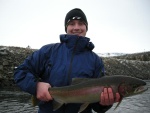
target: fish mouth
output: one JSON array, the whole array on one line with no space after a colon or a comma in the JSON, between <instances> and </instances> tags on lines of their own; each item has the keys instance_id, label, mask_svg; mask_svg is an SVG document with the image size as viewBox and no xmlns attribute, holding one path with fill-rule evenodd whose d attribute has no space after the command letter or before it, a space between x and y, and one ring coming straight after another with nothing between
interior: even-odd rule
<instances>
[{"instance_id":1,"label":"fish mouth","mask_svg":"<svg viewBox=\"0 0 150 113\"><path fill-rule=\"evenodd\" d=\"M139 87L135 89L134 94L136 94L144 92L148 90L148 89L145 85L143 86L139 86Z\"/></svg>"}]
</instances>

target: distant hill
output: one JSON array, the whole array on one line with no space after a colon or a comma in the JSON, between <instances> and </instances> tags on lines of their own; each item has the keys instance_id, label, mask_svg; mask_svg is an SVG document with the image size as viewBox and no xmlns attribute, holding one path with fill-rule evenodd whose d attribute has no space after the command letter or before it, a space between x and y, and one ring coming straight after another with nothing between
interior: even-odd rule
<instances>
[{"instance_id":1,"label":"distant hill","mask_svg":"<svg viewBox=\"0 0 150 113\"><path fill-rule=\"evenodd\" d=\"M105 57L99 54L102 58L105 66L106 74L107 76L116 75L123 75L132 76L143 79L150 79L150 52L145 52L141 53L129 54L124 54L112 55ZM15 86L14 80L13 79L13 75L15 67L16 67L22 63L27 56L33 53L37 49L32 49L28 47L26 48L17 47L5 46L0 46L0 87L7 86Z\"/></svg>"},{"instance_id":2,"label":"distant hill","mask_svg":"<svg viewBox=\"0 0 150 113\"><path fill-rule=\"evenodd\" d=\"M143 79L150 79L150 52L140 52L142 53L126 54L123 55L122 53L120 56L115 55L117 56L103 57L102 57L105 67L107 76L108 75L124 75L131 76Z\"/></svg>"},{"instance_id":3,"label":"distant hill","mask_svg":"<svg viewBox=\"0 0 150 113\"><path fill-rule=\"evenodd\" d=\"M118 56L116 56L116 58L121 59L132 60L145 61L150 61L150 51L146 52L144 52L131 54L126 54Z\"/></svg>"},{"instance_id":4,"label":"distant hill","mask_svg":"<svg viewBox=\"0 0 150 113\"><path fill-rule=\"evenodd\" d=\"M125 53L96 53L100 56L103 57L107 57L120 56L127 54Z\"/></svg>"}]
</instances>

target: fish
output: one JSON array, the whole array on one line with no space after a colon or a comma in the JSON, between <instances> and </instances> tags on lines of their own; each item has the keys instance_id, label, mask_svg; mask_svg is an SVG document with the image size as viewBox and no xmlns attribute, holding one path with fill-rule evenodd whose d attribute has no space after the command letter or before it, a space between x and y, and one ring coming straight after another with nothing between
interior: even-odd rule
<instances>
[{"instance_id":1,"label":"fish","mask_svg":"<svg viewBox=\"0 0 150 113\"><path fill-rule=\"evenodd\" d=\"M114 99L117 92L120 94L120 100L117 105L115 109L118 107L124 97L127 97L143 93L144 92L148 89L146 86L146 82L141 79L133 77L122 75L113 75L111 76L106 76L99 78L73 78L72 81L71 85L67 86L59 87L52 87L48 89L49 92L53 99L53 110L55 111L60 108L63 104L74 103L81 103L82 105L80 106L79 113L86 109L87 108L89 104L93 103L100 102L100 95L103 91L104 87L105 88L111 87L113 91L114 95Z\"/></svg>"}]
</instances>

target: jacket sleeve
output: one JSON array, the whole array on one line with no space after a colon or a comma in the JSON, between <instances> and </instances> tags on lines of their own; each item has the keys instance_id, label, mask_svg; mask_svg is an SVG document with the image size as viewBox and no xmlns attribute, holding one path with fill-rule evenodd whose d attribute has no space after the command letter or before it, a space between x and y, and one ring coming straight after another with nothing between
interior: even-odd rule
<instances>
[{"instance_id":1,"label":"jacket sleeve","mask_svg":"<svg viewBox=\"0 0 150 113\"><path fill-rule=\"evenodd\" d=\"M38 79L42 73L44 69L44 65L46 61L46 57L45 54L46 56L46 51L48 51L48 48L51 48L51 45L47 46L44 46L40 49L34 52L33 53L32 55L28 56L20 66L18 66L14 73L14 78L15 82L17 85L18 86L24 91L29 93L33 95L36 95L36 87L38 80Z\"/></svg>"},{"instance_id":2,"label":"jacket sleeve","mask_svg":"<svg viewBox=\"0 0 150 113\"><path fill-rule=\"evenodd\" d=\"M101 58L98 56L97 55L96 61L95 72L94 77L99 78L105 76L105 73L104 64L102 60L102 58ZM91 108L98 113L104 113L109 109L113 106L112 105L106 106L100 105L98 101L97 103L90 104Z\"/></svg>"}]
</instances>

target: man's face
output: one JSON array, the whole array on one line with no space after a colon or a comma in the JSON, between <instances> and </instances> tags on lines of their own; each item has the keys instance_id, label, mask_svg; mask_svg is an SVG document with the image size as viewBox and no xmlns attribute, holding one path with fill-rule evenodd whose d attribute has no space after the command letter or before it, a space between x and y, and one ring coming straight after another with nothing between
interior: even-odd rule
<instances>
[{"instance_id":1,"label":"man's face","mask_svg":"<svg viewBox=\"0 0 150 113\"><path fill-rule=\"evenodd\" d=\"M76 35L85 37L84 36L86 35L87 29L86 31L86 26L83 21L79 20L72 20L68 23L67 30L67 34Z\"/></svg>"}]
</instances>

